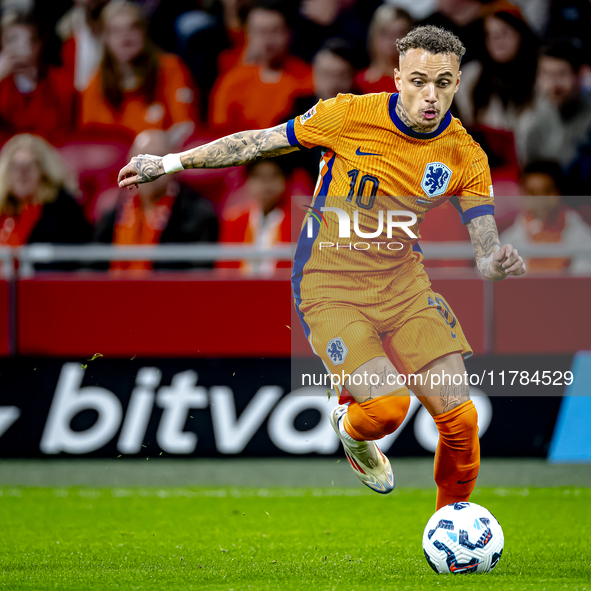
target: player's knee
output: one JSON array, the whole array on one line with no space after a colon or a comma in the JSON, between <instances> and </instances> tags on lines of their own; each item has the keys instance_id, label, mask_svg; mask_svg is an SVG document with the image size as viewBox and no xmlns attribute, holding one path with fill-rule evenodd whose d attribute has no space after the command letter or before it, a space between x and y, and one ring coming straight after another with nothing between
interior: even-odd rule
<instances>
[{"instance_id":1,"label":"player's knee","mask_svg":"<svg viewBox=\"0 0 591 591\"><path fill-rule=\"evenodd\" d=\"M406 394L398 395L388 395L367 401L358 405L353 405L349 407L350 422L362 426L364 439L369 440L381 439L383 437L394 432L401 424L404 420L408 411L410 403L410 396L407 391ZM359 415L359 420L355 421L356 415ZM361 430L356 426L357 431Z\"/></svg>"},{"instance_id":2,"label":"player's knee","mask_svg":"<svg viewBox=\"0 0 591 591\"><path fill-rule=\"evenodd\" d=\"M408 412L410 404L410 396L408 393L405 395L398 395L381 397L384 401L383 408L383 413L380 419L383 435L384 436L392 433L398 429L404 420Z\"/></svg>"}]
</instances>

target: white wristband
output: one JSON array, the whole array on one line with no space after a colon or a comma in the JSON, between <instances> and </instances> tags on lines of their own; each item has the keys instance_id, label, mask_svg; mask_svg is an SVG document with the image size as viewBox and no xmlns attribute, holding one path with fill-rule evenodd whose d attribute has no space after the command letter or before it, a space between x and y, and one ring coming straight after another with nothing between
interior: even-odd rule
<instances>
[{"instance_id":1,"label":"white wristband","mask_svg":"<svg viewBox=\"0 0 591 591\"><path fill-rule=\"evenodd\" d=\"M184 170L183 166L180 159L180 154L167 154L162 158L162 162L165 173L168 174Z\"/></svg>"}]
</instances>

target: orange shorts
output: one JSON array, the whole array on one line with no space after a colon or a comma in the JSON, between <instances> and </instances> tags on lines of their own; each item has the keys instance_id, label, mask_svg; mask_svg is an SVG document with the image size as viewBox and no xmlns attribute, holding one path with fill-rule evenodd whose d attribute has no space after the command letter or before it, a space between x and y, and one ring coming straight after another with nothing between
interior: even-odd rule
<instances>
[{"instance_id":1,"label":"orange shorts","mask_svg":"<svg viewBox=\"0 0 591 591\"><path fill-rule=\"evenodd\" d=\"M412 296L397 299L389 297L382 302L367 304L326 300L303 300L299 307L309 331L308 339L315 353L320 356L329 372L350 374L372 358L387 356L400 374L415 373L432 361L449 353L460 352L465 359L471 356L472 352L457 318L443 297L432 290L427 275L423 272L414 277Z\"/></svg>"}]
</instances>

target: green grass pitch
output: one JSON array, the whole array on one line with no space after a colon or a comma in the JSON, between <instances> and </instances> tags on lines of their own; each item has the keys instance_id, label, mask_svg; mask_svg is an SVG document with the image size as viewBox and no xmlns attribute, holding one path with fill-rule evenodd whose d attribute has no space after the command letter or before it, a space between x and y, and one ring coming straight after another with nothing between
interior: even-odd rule
<instances>
[{"instance_id":1,"label":"green grass pitch","mask_svg":"<svg viewBox=\"0 0 591 591\"><path fill-rule=\"evenodd\" d=\"M0 487L0 589L18 590L70 589L256 590L448 589L477 590L591 590L591 488L516 489L477 488L472 500L487 507L499 520L505 532L505 552L495 571L485 575L435 575L426 563L421 546L423 527L434 510L434 491L403 489L385 497L357 488L81 488Z\"/></svg>"}]
</instances>

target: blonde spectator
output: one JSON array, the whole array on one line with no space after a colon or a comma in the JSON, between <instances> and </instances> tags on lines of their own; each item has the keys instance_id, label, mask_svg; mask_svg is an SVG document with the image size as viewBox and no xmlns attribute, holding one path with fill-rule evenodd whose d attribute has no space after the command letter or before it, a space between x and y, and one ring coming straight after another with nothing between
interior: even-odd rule
<instances>
[{"instance_id":1,"label":"blonde spectator","mask_svg":"<svg viewBox=\"0 0 591 591\"><path fill-rule=\"evenodd\" d=\"M40 137L28 134L21 134L13 137L5 145L0 153L0 245L18 246L35 242L62 243L81 243L89 241L91 237L91 229L80 208L72 196L76 184L67 176L61 158L55 149Z\"/></svg>"},{"instance_id":2,"label":"blonde spectator","mask_svg":"<svg viewBox=\"0 0 591 591\"><path fill-rule=\"evenodd\" d=\"M127 0L121 0L107 5L102 12L105 40L105 51L100 70L82 95L82 107L81 122L83 126L101 125L116 126L126 129L136 135L145 129L171 130L173 141L185 139L194 131L196 119L196 93L188 70L176 56L159 52L147 36L147 21L140 8Z\"/></svg>"},{"instance_id":3,"label":"blonde spectator","mask_svg":"<svg viewBox=\"0 0 591 591\"><path fill-rule=\"evenodd\" d=\"M375 11L369 27L368 36L368 51L371 61L370 66L358 74L356 78L356 85L363 94L378 92L397 92L394 82L394 69L398 67L399 56L396 44L397 39L404 37L412 28L413 20L405 10L388 5L382 5Z\"/></svg>"}]
</instances>

